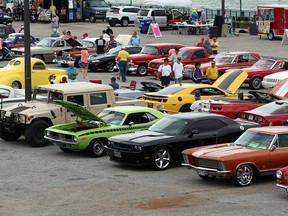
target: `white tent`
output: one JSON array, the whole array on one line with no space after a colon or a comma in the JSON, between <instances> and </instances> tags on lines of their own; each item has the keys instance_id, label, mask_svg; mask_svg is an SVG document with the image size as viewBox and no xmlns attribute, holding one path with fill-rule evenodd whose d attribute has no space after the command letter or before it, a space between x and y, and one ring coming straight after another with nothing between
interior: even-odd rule
<instances>
[{"instance_id":1,"label":"white tent","mask_svg":"<svg viewBox=\"0 0 288 216\"><path fill-rule=\"evenodd\" d=\"M174 1L164 0L143 0L143 4L149 5L153 5L168 6L175 6L175 2ZM177 0L177 7L188 7L186 6L191 7L192 5L192 1L190 0Z\"/></svg>"}]
</instances>

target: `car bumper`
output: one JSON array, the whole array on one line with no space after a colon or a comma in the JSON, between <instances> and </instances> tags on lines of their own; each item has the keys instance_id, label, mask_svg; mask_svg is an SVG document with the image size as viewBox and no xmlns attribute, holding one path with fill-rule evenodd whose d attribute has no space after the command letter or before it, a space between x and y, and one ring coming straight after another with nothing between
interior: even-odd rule
<instances>
[{"instance_id":1,"label":"car bumper","mask_svg":"<svg viewBox=\"0 0 288 216\"><path fill-rule=\"evenodd\" d=\"M199 175L206 176L224 177L228 174L226 173L230 173L230 171L225 170L221 171L216 169L201 167L194 166L190 164L184 163L182 163L182 166L184 166L190 169L196 170L196 171Z\"/></svg>"},{"instance_id":2,"label":"car bumper","mask_svg":"<svg viewBox=\"0 0 288 216\"><path fill-rule=\"evenodd\" d=\"M288 193L288 185L279 184L280 183L276 184L277 187L284 188Z\"/></svg>"},{"instance_id":3,"label":"car bumper","mask_svg":"<svg viewBox=\"0 0 288 216\"><path fill-rule=\"evenodd\" d=\"M262 81L262 86L265 88L273 88L277 83L268 82L264 81Z\"/></svg>"},{"instance_id":4,"label":"car bumper","mask_svg":"<svg viewBox=\"0 0 288 216\"><path fill-rule=\"evenodd\" d=\"M146 157L144 157L142 152L123 151L115 150L106 146L105 145L105 149L107 154L110 158L111 161L118 162L123 164L136 165L144 165L148 164L150 157L147 157L147 159L143 159Z\"/></svg>"},{"instance_id":5,"label":"car bumper","mask_svg":"<svg viewBox=\"0 0 288 216\"><path fill-rule=\"evenodd\" d=\"M22 130L22 125L20 124L8 122L0 121L0 126L1 130L0 131L5 132L14 133Z\"/></svg>"},{"instance_id":6,"label":"car bumper","mask_svg":"<svg viewBox=\"0 0 288 216\"><path fill-rule=\"evenodd\" d=\"M119 23L122 21L117 18L107 17L106 18L106 22L109 22L107 23L111 22L115 23Z\"/></svg>"},{"instance_id":7,"label":"car bumper","mask_svg":"<svg viewBox=\"0 0 288 216\"><path fill-rule=\"evenodd\" d=\"M67 66L71 64L74 64L75 60L71 60L59 59L55 59L54 58L53 63L58 64L63 66Z\"/></svg>"}]
</instances>

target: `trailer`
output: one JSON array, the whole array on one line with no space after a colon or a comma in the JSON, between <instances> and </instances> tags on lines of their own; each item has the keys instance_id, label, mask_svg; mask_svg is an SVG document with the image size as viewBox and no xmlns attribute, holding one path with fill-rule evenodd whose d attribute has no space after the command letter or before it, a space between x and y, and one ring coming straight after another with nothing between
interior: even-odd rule
<instances>
[{"instance_id":1,"label":"trailer","mask_svg":"<svg viewBox=\"0 0 288 216\"><path fill-rule=\"evenodd\" d=\"M276 38L282 38L284 33L285 29L288 29L288 5L260 5L258 6L257 7L257 14L256 21L258 28L258 33L260 36L265 35L267 36L269 40L273 40Z\"/></svg>"}]
</instances>

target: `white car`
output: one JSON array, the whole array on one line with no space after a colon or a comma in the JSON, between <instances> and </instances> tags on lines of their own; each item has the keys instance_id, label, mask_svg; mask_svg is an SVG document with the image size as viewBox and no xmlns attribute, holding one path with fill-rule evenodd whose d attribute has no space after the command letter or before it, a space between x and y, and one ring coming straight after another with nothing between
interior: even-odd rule
<instances>
[{"instance_id":1,"label":"white car","mask_svg":"<svg viewBox=\"0 0 288 216\"><path fill-rule=\"evenodd\" d=\"M113 7L109 9L106 13L106 20L109 24L110 26L114 26L118 23L125 27L129 25L129 23L134 23L135 20L138 12L140 9L140 8L133 6L116 6L118 7Z\"/></svg>"},{"instance_id":2,"label":"white car","mask_svg":"<svg viewBox=\"0 0 288 216\"><path fill-rule=\"evenodd\" d=\"M263 80L262 81L262 86L265 88L272 88L278 83L282 80L288 78L288 71L281 71L283 72L279 72L275 73L265 76Z\"/></svg>"}]
</instances>

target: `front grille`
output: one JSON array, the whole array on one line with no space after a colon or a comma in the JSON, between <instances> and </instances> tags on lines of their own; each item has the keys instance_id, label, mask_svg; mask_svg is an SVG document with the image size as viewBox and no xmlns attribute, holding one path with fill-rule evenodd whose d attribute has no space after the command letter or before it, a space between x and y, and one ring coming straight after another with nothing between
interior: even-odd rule
<instances>
[{"instance_id":1,"label":"front grille","mask_svg":"<svg viewBox=\"0 0 288 216\"><path fill-rule=\"evenodd\" d=\"M53 139L58 140L60 143L61 141L68 142L73 142L73 137L72 135L62 134L55 132L51 132L50 136L49 137Z\"/></svg>"},{"instance_id":2,"label":"front grille","mask_svg":"<svg viewBox=\"0 0 288 216\"><path fill-rule=\"evenodd\" d=\"M113 145L113 149L117 150L132 151L133 151L133 146L131 145L124 144L115 142L111 145Z\"/></svg>"},{"instance_id":3,"label":"front grille","mask_svg":"<svg viewBox=\"0 0 288 216\"><path fill-rule=\"evenodd\" d=\"M223 170L222 162L221 161L206 159L202 159L192 156L192 163L194 166L208 168L220 170Z\"/></svg>"}]
</instances>

